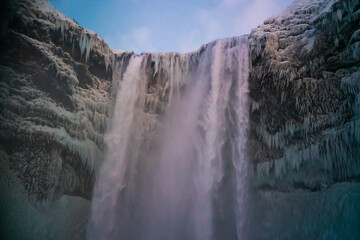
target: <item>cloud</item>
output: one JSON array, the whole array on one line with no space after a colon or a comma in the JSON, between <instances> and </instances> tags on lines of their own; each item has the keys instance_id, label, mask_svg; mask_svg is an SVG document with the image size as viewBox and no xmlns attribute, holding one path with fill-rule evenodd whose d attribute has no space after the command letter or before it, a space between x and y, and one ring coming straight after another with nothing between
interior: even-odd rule
<instances>
[{"instance_id":1,"label":"cloud","mask_svg":"<svg viewBox=\"0 0 360 240\"><path fill-rule=\"evenodd\" d=\"M121 46L121 50L129 51L133 51L137 53L141 53L144 49L148 50L154 49L155 46L154 41L154 37L150 28L145 26L139 26L141 27L133 28L129 33L125 33L125 35L122 31L118 31L115 33L113 33L112 37L108 37L109 41L110 47L115 46Z\"/></svg>"},{"instance_id":2,"label":"cloud","mask_svg":"<svg viewBox=\"0 0 360 240\"><path fill-rule=\"evenodd\" d=\"M197 23L195 27L189 31L189 33L183 35L179 40L179 46L180 46L179 50L182 52L187 52L194 51L200 48L200 46L218 38L222 35L223 26L219 19L213 17L213 12L205 9L201 9L195 12L197 17L195 19Z\"/></svg>"},{"instance_id":3,"label":"cloud","mask_svg":"<svg viewBox=\"0 0 360 240\"><path fill-rule=\"evenodd\" d=\"M131 34L134 40L135 40L135 44L139 45L140 46L146 46L150 44L151 44L151 31L149 28L145 27L139 27L141 28L133 29L131 33Z\"/></svg>"},{"instance_id":4,"label":"cloud","mask_svg":"<svg viewBox=\"0 0 360 240\"><path fill-rule=\"evenodd\" d=\"M234 6L234 5L245 2L247 0L222 0L221 5L228 7Z\"/></svg>"},{"instance_id":5,"label":"cloud","mask_svg":"<svg viewBox=\"0 0 360 240\"><path fill-rule=\"evenodd\" d=\"M221 33L223 27L221 22L219 19L215 18L214 17L213 13L203 9L198 11L199 20L200 24L200 28L204 37L204 38L209 39L209 38L214 39Z\"/></svg>"},{"instance_id":6,"label":"cloud","mask_svg":"<svg viewBox=\"0 0 360 240\"><path fill-rule=\"evenodd\" d=\"M197 50L200 46L199 42L199 38L201 38L201 34L199 30L200 29L193 29L187 34L183 36L179 39L179 51L182 52L189 52Z\"/></svg>"},{"instance_id":7,"label":"cloud","mask_svg":"<svg viewBox=\"0 0 360 240\"><path fill-rule=\"evenodd\" d=\"M200 4L187 14L185 19L180 11L171 11L166 13L152 12L157 15L158 22L148 22L143 25L137 26L135 25L124 33L124 29L108 34L109 38L105 37L111 46L119 46L124 50L132 50L138 53L145 51L173 51L188 52L197 50L200 46L216 39L241 35L250 33L251 29L256 27L266 19L282 11L292 0L220 0L207 4ZM179 25L172 22L172 18L177 19L182 18L184 25ZM141 20L142 15L138 16Z\"/></svg>"},{"instance_id":8,"label":"cloud","mask_svg":"<svg viewBox=\"0 0 360 240\"><path fill-rule=\"evenodd\" d=\"M196 12L198 22L192 30L182 38L180 43L179 43L181 51L192 51L197 49L201 45L216 39L221 38L241 35L250 33L251 29L254 28L263 23L263 21L275 14L280 13L285 6L291 2L291 0L283 1L285 0L222 0L221 2L210 9L201 9Z\"/></svg>"},{"instance_id":9,"label":"cloud","mask_svg":"<svg viewBox=\"0 0 360 240\"><path fill-rule=\"evenodd\" d=\"M252 28L254 28L263 23L263 21L270 17L278 12L277 10L281 9L279 5L280 2L275 0L255 0L246 9L241 15L236 16L233 20L234 24L233 31L236 32L247 32L249 33Z\"/></svg>"}]
</instances>

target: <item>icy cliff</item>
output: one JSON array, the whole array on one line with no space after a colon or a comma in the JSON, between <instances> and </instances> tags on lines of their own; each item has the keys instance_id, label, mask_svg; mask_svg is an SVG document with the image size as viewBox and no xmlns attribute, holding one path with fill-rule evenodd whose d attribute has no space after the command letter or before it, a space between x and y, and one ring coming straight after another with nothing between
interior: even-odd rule
<instances>
[{"instance_id":1,"label":"icy cliff","mask_svg":"<svg viewBox=\"0 0 360 240\"><path fill-rule=\"evenodd\" d=\"M359 179L360 175L359 89L360 77L360 2L356 0L324 1L304 1L297 1L280 15L272 17L251 32L249 37L250 47L250 55L252 66L249 79L250 102L250 135L248 143L249 156L253 163L254 176L253 181L253 198L252 218L248 226L256 225L261 231L255 230L250 233L253 239L356 239L360 237L358 214L360 210L358 204L360 197Z\"/></svg>"},{"instance_id":2,"label":"icy cliff","mask_svg":"<svg viewBox=\"0 0 360 240\"><path fill-rule=\"evenodd\" d=\"M360 165L360 5L359 0L298 0L280 15L272 17L253 30L248 37L250 64L249 88L250 112L249 140L247 144L248 156L251 163L251 186L254 190L254 209L249 208L254 219L247 222L250 230L253 225L264 230L247 233L252 237L262 239L295 238L330 238L336 234L349 238L360 235L356 227L360 224L354 213L358 212ZM95 177L104 158L104 136L115 107L117 93L134 53L111 50L97 34L82 27L75 21L63 15L43 0L22 0L4 4L1 9L0 68L0 149L1 170L0 181L1 193L23 194L25 203L20 205L26 207L59 200L56 204L64 208L66 201L75 201L63 195L79 196L91 200L93 192ZM189 54L173 53L145 53L141 55L144 64L141 68L144 83L140 87L142 95L133 103L138 105L132 125L144 127L134 129L131 135L141 137L141 146L134 145L130 147L141 149L140 155L157 143L151 140L157 135L165 112L178 93L184 91L186 74L199 64L199 59L215 42L202 46L198 51ZM219 202L226 206L226 181L232 181L231 175L224 178ZM0 202L4 210L9 204L19 204L11 198L3 197ZM233 211L224 208L216 214L232 216ZM230 162L225 169L231 172L236 166ZM223 227L220 232L227 232L225 221L219 220ZM126 176L130 185L135 170ZM20 219L14 216L9 223L15 223ZM315 218L315 211L325 212ZM338 222L341 217L352 222ZM29 215L33 216L36 211L30 210Z\"/></svg>"},{"instance_id":3,"label":"icy cliff","mask_svg":"<svg viewBox=\"0 0 360 240\"><path fill-rule=\"evenodd\" d=\"M338 181L357 181L360 175L359 89L360 79L360 2L355 0L327 1L305 1L297 1L281 14L266 20L263 24L252 31L249 38L251 51L252 67L249 80L251 101L251 135L249 143L250 155L253 159L255 172L260 182L278 187L286 185L289 189L300 187L315 190Z\"/></svg>"},{"instance_id":4,"label":"icy cliff","mask_svg":"<svg viewBox=\"0 0 360 240\"><path fill-rule=\"evenodd\" d=\"M0 89L1 119L1 135L2 167L4 172L18 178L32 201L46 200L55 200L64 194L77 195L90 199L92 190L93 172L102 157L103 145L103 135L109 114L109 106L112 71L110 66L112 51L97 34L83 28L74 21L60 13L45 1L20 1L6 4L2 11L2 26L0 66L1 85Z\"/></svg>"}]
</instances>

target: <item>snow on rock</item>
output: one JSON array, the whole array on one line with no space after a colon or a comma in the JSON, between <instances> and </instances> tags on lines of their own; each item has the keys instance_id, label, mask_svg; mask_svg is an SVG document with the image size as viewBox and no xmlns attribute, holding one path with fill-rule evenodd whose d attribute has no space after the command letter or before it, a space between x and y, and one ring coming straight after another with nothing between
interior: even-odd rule
<instances>
[{"instance_id":1,"label":"snow on rock","mask_svg":"<svg viewBox=\"0 0 360 240\"><path fill-rule=\"evenodd\" d=\"M0 73L1 79L0 88L1 150L7 158L11 169L23 184L32 202L48 200L55 200L65 194L76 195L90 199L97 167L102 161L104 148L103 135L105 131L110 113L112 74L111 62L114 54L98 34L83 28L74 20L65 16L43 0L23 0L14 2L9 5L8 23L0 42L1 47L0 56ZM57 171L51 170L56 165Z\"/></svg>"},{"instance_id":2,"label":"snow on rock","mask_svg":"<svg viewBox=\"0 0 360 240\"><path fill-rule=\"evenodd\" d=\"M360 177L359 107L360 55L359 48L360 14L360 2L355 0L333 0L317 1L298 0L281 14L265 21L263 25L253 29L249 37L252 68L249 81L252 106L251 117L251 131L249 143L250 156L254 164L254 170L259 185L270 185L276 189L285 181L294 187L299 186L317 190L321 184L331 184L338 181L351 181Z\"/></svg>"}]
</instances>

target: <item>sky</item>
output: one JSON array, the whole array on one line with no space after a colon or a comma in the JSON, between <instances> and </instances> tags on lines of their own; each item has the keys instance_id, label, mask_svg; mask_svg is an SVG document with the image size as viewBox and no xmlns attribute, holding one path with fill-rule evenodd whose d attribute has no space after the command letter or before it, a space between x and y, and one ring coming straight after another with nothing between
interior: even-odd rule
<instances>
[{"instance_id":1,"label":"sky","mask_svg":"<svg viewBox=\"0 0 360 240\"><path fill-rule=\"evenodd\" d=\"M112 49L120 49L137 53L146 52L188 52L197 50L200 46L216 39L247 34L266 19L281 12L294 1L292 0L50 0L53 6L66 15L74 19L82 26L99 34Z\"/></svg>"}]
</instances>

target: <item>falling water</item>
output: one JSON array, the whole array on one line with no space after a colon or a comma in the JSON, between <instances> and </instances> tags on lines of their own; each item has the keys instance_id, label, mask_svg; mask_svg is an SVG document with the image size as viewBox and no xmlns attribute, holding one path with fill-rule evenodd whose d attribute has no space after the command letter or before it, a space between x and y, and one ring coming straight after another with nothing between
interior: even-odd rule
<instances>
[{"instance_id":1,"label":"falling water","mask_svg":"<svg viewBox=\"0 0 360 240\"><path fill-rule=\"evenodd\" d=\"M246 218L245 209L247 190L247 160L245 150L247 136L248 110L247 98L248 56L247 37L237 37L215 41L203 46L199 51L186 54L160 54L154 53L131 57L124 74L118 74L119 85L111 124L105 139L107 146L106 157L101 167L94 191L92 210L92 218L89 226L88 237L94 239L217 239L240 239L244 238L243 223Z\"/></svg>"},{"instance_id":2,"label":"falling water","mask_svg":"<svg viewBox=\"0 0 360 240\"><path fill-rule=\"evenodd\" d=\"M101 167L94 194L92 208L93 233L96 238L106 239L110 237L112 229L116 227L115 217L117 213L113 210L115 209L120 191L124 188L124 179L127 161L127 150L131 148L130 144L132 124L134 120L134 115L136 104L139 94L140 85L143 78L142 67L141 69L143 57L134 56L130 60L129 65L124 75L123 81L119 87L112 122L110 128L105 137L107 145L106 159Z\"/></svg>"}]
</instances>

